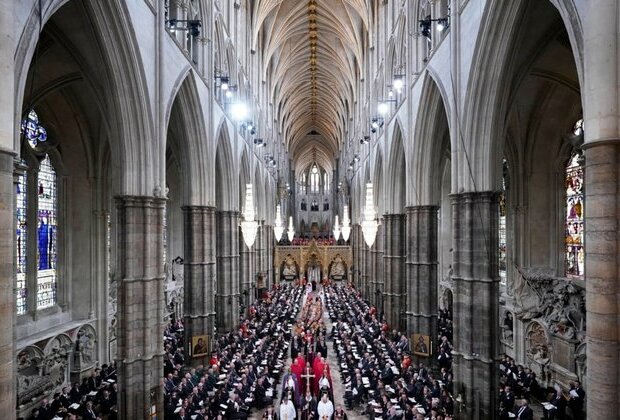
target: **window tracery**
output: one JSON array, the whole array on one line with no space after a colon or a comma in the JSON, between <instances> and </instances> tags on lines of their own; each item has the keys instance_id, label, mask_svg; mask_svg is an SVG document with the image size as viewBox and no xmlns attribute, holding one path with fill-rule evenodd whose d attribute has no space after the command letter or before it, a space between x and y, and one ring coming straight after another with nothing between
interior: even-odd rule
<instances>
[{"instance_id":1,"label":"window tracery","mask_svg":"<svg viewBox=\"0 0 620 420\"><path fill-rule=\"evenodd\" d=\"M32 278L32 288L36 288L35 310L51 307L57 303L57 274L58 203L57 174L48 152L49 148L47 131L41 124L35 111L31 109L22 122L21 131L25 144L32 151L33 161L39 160L38 167L32 172L18 175L16 189L16 237L15 250L17 258L16 293L16 311L20 315L29 311L28 302L29 277ZM28 244L28 226L33 226L35 243ZM28 271L28 261L36 261L32 275Z\"/></svg>"},{"instance_id":2,"label":"window tracery","mask_svg":"<svg viewBox=\"0 0 620 420\"><path fill-rule=\"evenodd\" d=\"M584 189L584 158L583 154L579 149L572 153L565 170L565 185L566 191L565 216L566 276L583 277L585 257L584 236L584 206L585 202Z\"/></svg>"}]
</instances>

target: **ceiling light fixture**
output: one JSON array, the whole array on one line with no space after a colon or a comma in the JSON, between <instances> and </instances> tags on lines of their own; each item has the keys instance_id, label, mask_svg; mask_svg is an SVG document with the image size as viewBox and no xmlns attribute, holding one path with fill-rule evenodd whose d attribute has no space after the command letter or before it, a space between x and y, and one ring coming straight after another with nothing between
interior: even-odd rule
<instances>
[{"instance_id":1,"label":"ceiling light fixture","mask_svg":"<svg viewBox=\"0 0 620 420\"><path fill-rule=\"evenodd\" d=\"M236 102L238 103L233 103L231 106L231 115L234 120L241 121L246 119L248 114L248 110L245 104L241 102Z\"/></svg>"},{"instance_id":2,"label":"ceiling light fixture","mask_svg":"<svg viewBox=\"0 0 620 420\"><path fill-rule=\"evenodd\" d=\"M364 239L368 247L371 248L375 241L378 228L378 222L376 219L376 214L374 206L373 186L371 182L366 184L366 195L365 206L363 210L363 220L361 224Z\"/></svg>"},{"instance_id":3,"label":"ceiling light fixture","mask_svg":"<svg viewBox=\"0 0 620 420\"><path fill-rule=\"evenodd\" d=\"M341 231L339 225L338 215L335 215L335 222L333 231L335 240L338 241Z\"/></svg>"},{"instance_id":4,"label":"ceiling light fixture","mask_svg":"<svg viewBox=\"0 0 620 420\"><path fill-rule=\"evenodd\" d=\"M241 223L241 229L244 241L247 247L251 248L256 238L258 227L258 223L255 219L255 215L252 184L246 184L245 203L243 213L243 220Z\"/></svg>"},{"instance_id":5,"label":"ceiling light fixture","mask_svg":"<svg viewBox=\"0 0 620 420\"><path fill-rule=\"evenodd\" d=\"M278 242L281 240L284 230L283 222L281 214L281 206L278 204L276 207L276 213L275 224L273 229L276 240Z\"/></svg>"},{"instance_id":6,"label":"ceiling light fixture","mask_svg":"<svg viewBox=\"0 0 620 420\"><path fill-rule=\"evenodd\" d=\"M289 223L287 233L288 240L292 242L293 238L294 238L295 232L293 225L293 217L291 216L289 216Z\"/></svg>"},{"instance_id":7,"label":"ceiling light fixture","mask_svg":"<svg viewBox=\"0 0 620 420\"><path fill-rule=\"evenodd\" d=\"M192 37L198 37L200 34L201 20L187 20L171 19L166 21L166 23L168 30L175 31L180 30L184 31L188 31Z\"/></svg>"},{"instance_id":8,"label":"ceiling light fixture","mask_svg":"<svg viewBox=\"0 0 620 420\"><path fill-rule=\"evenodd\" d=\"M351 231L350 221L348 213L348 205L344 205L343 210L343 217L341 229L342 236L345 242L347 242L349 238Z\"/></svg>"}]
</instances>

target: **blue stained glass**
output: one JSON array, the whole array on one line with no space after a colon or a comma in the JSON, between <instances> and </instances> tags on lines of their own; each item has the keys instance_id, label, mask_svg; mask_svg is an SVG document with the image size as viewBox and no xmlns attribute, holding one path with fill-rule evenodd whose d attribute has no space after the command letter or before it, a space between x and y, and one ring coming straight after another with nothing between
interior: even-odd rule
<instances>
[{"instance_id":1,"label":"blue stained glass","mask_svg":"<svg viewBox=\"0 0 620 420\"><path fill-rule=\"evenodd\" d=\"M57 254L56 250L57 240L57 196L56 173L47 154L45 159L41 162L38 177L37 247L38 252L37 291L37 309L53 306L56 302L56 290L57 274L56 270Z\"/></svg>"},{"instance_id":2,"label":"blue stained glass","mask_svg":"<svg viewBox=\"0 0 620 420\"><path fill-rule=\"evenodd\" d=\"M499 199L499 273L501 282L505 284L507 275L507 251L506 228L506 218L507 212L506 193L508 181L508 166L507 161L504 157L502 164L503 173L502 178L502 187Z\"/></svg>"},{"instance_id":3,"label":"blue stained glass","mask_svg":"<svg viewBox=\"0 0 620 420\"><path fill-rule=\"evenodd\" d=\"M40 143L47 141L47 132L44 127L39 124L39 120L38 116L34 110L31 110L26 118L22 121L21 130L31 147L36 147Z\"/></svg>"},{"instance_id":4,"label":"blue stained glass","mask_svg":"<svg viewBox=\"0 0 620 420\"><path fill-rule=\"evenodd\" d=\"M16 248L17 264L16 287L16 308L18 314L24 314L27 308L26 295L26 289L27 233L27 178L27 174L18 175L18 181L16 187Z\"/></svg>"}]
</instances>

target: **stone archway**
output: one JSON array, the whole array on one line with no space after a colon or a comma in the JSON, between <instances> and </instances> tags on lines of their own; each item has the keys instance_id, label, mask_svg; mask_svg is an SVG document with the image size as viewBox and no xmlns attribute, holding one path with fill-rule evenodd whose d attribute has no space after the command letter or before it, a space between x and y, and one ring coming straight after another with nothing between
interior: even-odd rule
<instances>
[{"instance_id":1,"label":"stone archway","mask_svg":"<svg viewBox=\"0 0 620 420\"><path fill-rule=\"evenodd\" d=\"M314 282L318 283L322 280L323 276L323 265L320 258L316 253L312 253L309 257L304 270L306 278L310 282Z\"/></svg>"}]
</instances>

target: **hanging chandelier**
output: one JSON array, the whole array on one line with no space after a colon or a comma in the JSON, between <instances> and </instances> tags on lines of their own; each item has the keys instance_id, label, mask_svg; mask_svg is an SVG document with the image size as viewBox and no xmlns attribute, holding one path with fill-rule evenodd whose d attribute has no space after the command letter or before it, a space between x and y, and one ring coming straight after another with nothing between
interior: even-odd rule
<instances>
[{"instance_id":1,"label":"hanging chandelier","mask_svg":"<svg viewBox=\"0 0 620 420\"><path fill-rule=\"evenodd\" d=\"M281 239L284 231L284 228L281 213L281 206L278 204L276 207L276 212L275 225L273 229L276 240L278 243Z\"/></svg>"},{"instance_id":2,"label":"hanging chandelier","mask_svg":"<svg viewBox=\"0 0 620 420\"><path fill-rule=\"evenodd\" d=\"M252 184L246 184L245 203L243 213L243 220L241 223L241 229L244 241L247 247L251 248L255 241L258 228L258 223L255 219L255 215Z\"/></svg>"},{"instance_id":3,"label":"hanging chandelier","mask_svg":"<svg viewBox=\"0 0 620 420\"><path fill-rule=\"evenodd\" d=\"M295 231L293 225L293 220L292 216L289 216L289 223L288 227L287 234L289 241L292 241L294 237L295 233Z\"/></svg>"},{"instance_id":4,"label":"hanging chandelier","mask_svg":"<svg viewBox=\"0 0 620 420\"><path fill-rule=\"evenodd\" d=\"M378 228L378 223L376 219L376 213L374 208L373 187L371 182L366 184L366 195L365 206L363 210L363 220L361 224L364 239L368 247L371 248L375 241Z\"/></svg>"},{"instance_id":5,"label":"hanging chandelier","mask_svg":"<svg viewBox=\"0 0 620 420\"><path fill-rule=\"evenodd\" d=\"M335 218L335 222L333 232L335 241L338 241L341 231L339 226L339 222L338 215L336 215Z\"/></svg>"},{"instance_id":6,"label":"hanging chandelier","mask_svg":"<svg viewBox=\"0 0 620 420\"><path fill-rule=\"evenodd\" d=\"M347 242L349 238L351 231L350 220L348 214L348 205L344 205L343 212L343 217L341 229L342 236L345 242Z\"/></svg>"}]
</instances>

